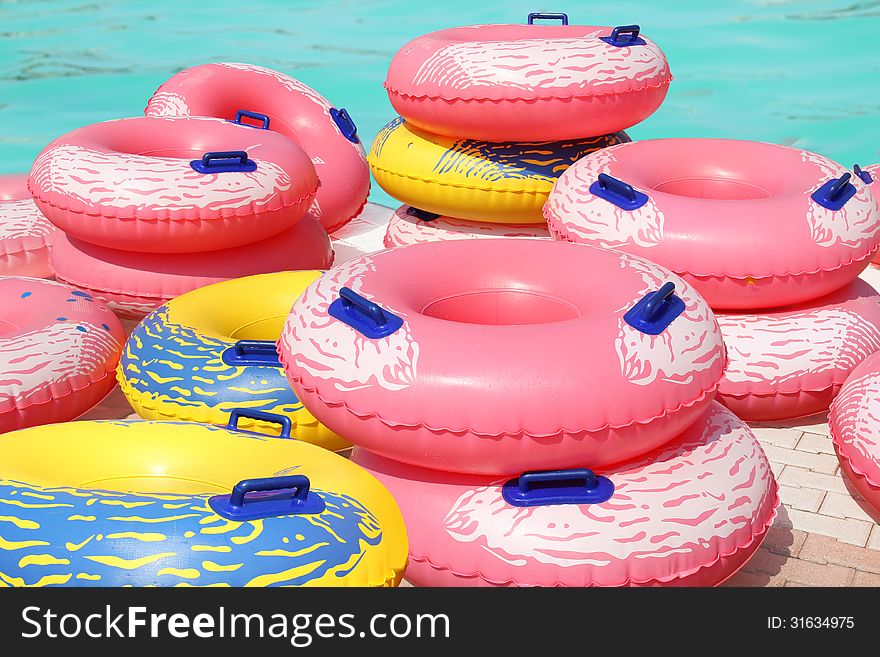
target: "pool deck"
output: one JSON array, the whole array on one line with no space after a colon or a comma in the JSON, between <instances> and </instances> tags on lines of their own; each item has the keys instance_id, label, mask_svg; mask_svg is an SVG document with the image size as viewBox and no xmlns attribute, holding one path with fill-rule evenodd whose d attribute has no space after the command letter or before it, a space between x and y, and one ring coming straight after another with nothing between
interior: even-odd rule
<instances>
[{"instance_id":1,"label":"pool deck","mask_svg":"<svg viewBox=\"0 0 880 657\"><path fill-rule=\"evenodd\" d=\"M769 459L779 485L782 504L773 526L756 554L726 585L732 586L880 586L880 515L870 510L842 473L833 450L826 414L784 423L751 425Z\"/></svg>"},{"instance_id":2,"label":"pool deck","mask_svg":"<svg viewBox=\"0 0 880 657\"><path fill-rule=\"evenodd\" d=\"M871 510L854 490L842 472L832 446L826 414L784 422L751 424L766 453L779 485L782 504L774 524L760 548L745 566L724 585L756 587L799 586L880 586L880 514ZM337 262L382 248L382 239L389 209L370 204L361 216L335 236L334 247ZM81 418L86 419L137 418L117 387L103 402ZM880 269L872 267L861 276L880 291ZM133 323L124 321L127 331L133 327Z\"/></svg>"},{"instance_id":3,"label":"pool deck","mask_svg":"<svg viewBox=\"0 0 880 657\"><path fill-rule=\"evenodd\" d=\"M833 448L826 413L782 422L751 424L769 459L780 489L781 506L776 521L756 554L726 585L731 586L880 586L880 514L870 508L854 489L841 469ZM860 276L880 292L880 269L871 266Z\"/></svg>"}]
</instances>

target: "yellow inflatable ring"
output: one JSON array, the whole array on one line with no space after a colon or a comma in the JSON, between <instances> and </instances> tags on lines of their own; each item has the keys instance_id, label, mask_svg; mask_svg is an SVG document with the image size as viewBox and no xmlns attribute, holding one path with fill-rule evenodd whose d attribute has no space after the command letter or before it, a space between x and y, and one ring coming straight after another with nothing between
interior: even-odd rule
<instances>
[{"instance_id":1,"label":"yellow inflatable ring","mask_svg":"<svg viewBox=\"0 0 880 657\"><path fill-rule=\"evenodd\" d=\"M602 148L631 140L624 132L578 140L554 142L493 143L468 139L458 139L436 135L417 128L397 118L382 129L373 142L368 160L373 175L379 185L391 196L407 204L435 214L478 221L514 224L543 223L542 208L556 179L575 161Z\"/></svg>"},{"instance_id":2,"label":"yellow inflatable ring","mask_svg":"<svg viewBox=\"0 0 880 657\"><path fill-rule=\"evenodd\" d=\"M292 390L277 359L275 343L292 305L305 288L321 275L321 271L297 271L256 275L205 286L177 297L149 314L132 332L125 345L117 371L117 378L123 392L136 412L147 419L192 421L213 424L225 424L233 407L286 415L291 419L294 438L336 451L351 445L318 422L298 399ZM242 426L265 433L277 431L277 426L257 420L247 420Z\"/></svg>"},{"instance_id":3,"label":"yellow inflatable ring","mask_svg":"<svg viewBox=\"0 0 880 657\"><path fill-rule=\"evenodd\" d=\"M140 421L88 421L41 426L5 434L0 440L0 586L397 586L406 564L407 540L401 513L389 492L366 471L341 456L309 444L192 423Z\"/></svg>"}]
</instances>

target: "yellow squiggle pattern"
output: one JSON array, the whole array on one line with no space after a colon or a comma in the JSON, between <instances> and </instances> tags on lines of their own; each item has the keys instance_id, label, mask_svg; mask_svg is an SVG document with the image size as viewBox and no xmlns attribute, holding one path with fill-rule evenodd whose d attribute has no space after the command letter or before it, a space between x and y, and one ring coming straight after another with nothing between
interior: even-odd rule
<instances>
[{"instance_id":1,"label":"yellow squiggle pattern","mask_svg":"<svg viewBox=\"0 0 880 657\"><path fill-rule=\"evenodd\" d=\"M248 586L341 584L355 572L356 582L367 583L374 574L356 568L368 552L385 549L378 520L352 497L321 492L327 508L319 514L273 516L244 522L228 520L214 513L206 495L145 495L62 488L41 488L0 479L0 499L12 499L24 490L51 498L48 505L6 506L17 509L17 514L0 516L0 586L88 585L99 581L102 585L129 586L192 584L200 586L225 585Z\"/></svg>"}]
</instances>

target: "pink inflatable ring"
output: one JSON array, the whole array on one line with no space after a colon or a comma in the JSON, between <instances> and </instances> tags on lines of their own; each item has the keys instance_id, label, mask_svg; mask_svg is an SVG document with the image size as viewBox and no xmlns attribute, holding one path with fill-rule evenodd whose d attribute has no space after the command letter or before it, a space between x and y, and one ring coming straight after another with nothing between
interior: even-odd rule
<instances>
[{"instance_id":1,"label":"pink inflatable ring","mask_svg":"<svg viewBox=\"0 0 880 657\"><path fill-rule=\"evenodd\" d=\"M56 238L51 255L51 265L57 279L88 291L106 304L121 317L128 319L140 319L159 306L177 296L203 286L234 278L272 272L305 269L326 269L332 262L333 254L327 233L311 216L305 216L292 227L273 237L244 246L217 251L188 254L157 254L120 251L93 245L63 234Z\"/></svg>"},{"instance_id":2,"label":"pink inflatable ring","mask_svg":"<svg viewBox=\"0 0 880 657\"><path fill-rule=\"evenodd\" d=\"M618 249L644 257L668 267L695 286L714 309L756 309L782 306L820 297L850 282L865 268L880 245L880 209L863 180L827 158L798 149L764 143L715 139L662 139L616 145L582 158L559 177L543 210L555 238Z\"/></svg>"},{"instance_id":3,"label":"pink inflatable ring","mask_svg":"<svg viewBox=\"0 0 880 657\"><path fill-rule=\"evenodd\" d=\"M147 105L147 116L211 116L249 125L254 124L280 133L298 143L311 158L320 180L320 186L309 211L329 233L337 230L361 212L369 192L369 172L363 148L357 135L357 128L345 109L335 109L324 97L300 81L273 70L247 64L218 63L192 67L178 73L161 85Z\"/></svg>"},{"instance_id":4,"label":"pink inflatable ring","mask_svg":"<svg viewBox=\"0 0 880 657\"><path fill-rule=\"evenodd\" d=\"M48 260L48 243L52 234L56 230L37 208L27 188L27 175L0 175L0 275L30 276L43 278L51 275Z\"/></svg>"},{"instance_id":5,"label":"pink inflatable ring","mask_svg":"<svg viewBox=\"0 0 880 657\"><path fill-rule=\"evenodd\" d=\"M856 489L873 509L880 515L880 424L877 419L880 415L880 352L868 358L855 369L846 381L831 406L829 423L834 445L842 468Z\"/></svg>"},{"instance_id":6,"label":"pink inflatable ring","mask_svg":"<svg viewBox=\"0 0 880 657\"><path fill-rule=\"evenodd\" d=\"M600 474L584 470L526 474L510 481L417 468L391 461L357 448L352 459L377 477L391 492L403 513L409 539L410 557L406 577L415 586L713 586L727 579L755 552L774 519L779 502L776 482L758 441L744 423L718 404L712 404L696 422L668 445L635 460L603 469Z\"/></svg>"},{"instance_id":7,"label":"pink inflatable ring","mask_svg":"<svg viewBox=\"0 0 880 657\"><path fill-rule=\"evenodd\" d=\"M209 251L247 244L276 234L298 221L310 205L319 182L308 156L295 144L278 133L256 130L215 119L194 118L180 119L139 117L105 122L74 130L51 143L36 159L27 182L39 209L57 226L72 236L103 246L130 251L168 253Z\"/></svg>"},{"instance_id":8,"label":"pink inflatable ring","mask_svg":"<svg viewBox=\"0 0 880 657\"><path fill-rule=\"evenodd\" d=\"M120 322L109 309L86 293L55 282L23 277L0 277L0 306L4 310L0 319L0 433L31 426L72 420L99 402L115 386L115 369L126 337Z\"/></svg>"},{"instance_id":9,"label":"pink inflatable ring","mask_svg":"<svg viewBox=\"0 0 880 657\"><path fill-rule=\"evenodd\" d=\"M651 115L663 103L671 78L667 62L659 47L641 34L638 26L606 27L569 25L566 14L531 14L526 25L477 25L441 30L414 39L402 47L391 61L385 86L394 109L414 126L442 135L489 141L556 141L617 132L634 125ZM562 25L532 24L535 18L562 20Z\"/></svg>"},{"instance_id":10,"label":"pink inflatable ring","mask_svg":"<svg viewBox=\"0 0 880 657\"><path fill-rule=\"evenodd\" d=\"M728 363L716 398L742 418L749 421L781 420L810 415L825 411L852 370L867 357L880 349L880 295L867 283L858 279L846 287L818 300L758 314L744 313L716 314L727 349Z\"/></svg>"},{"instance_id":11,"label":"pink inflatable ring","mask_svg":"<svg viewBox=\"0 0 880 657\"><path fill-rule=\"evenodd\" d=\"M550 233L545 224L503 224L492 222L472 221L443 216L406 205L402 205L395 211L388 224L384 240L385 247L390 248L427 242L469 239L510 237L550 239Z\"/></svg>"},{"instance_id":12,"label":"pink inflatable ring","mask_svg":"<svg viewBox=\"0 0 880 657\"><path fill-rule=\"evenodd\" d=\"M496 474L588 464L593 468L624 460L669 441L699 416L712 399L724 366L723 342L712 312L692 288L668 271L642 259L611 251L550 241L499 239L428 243L394 249L342 263L311 285L295 303L278 343L281 360L298 397L329 429L374 452L416 465L453 471Z\"/></svg>"}]
</instances>

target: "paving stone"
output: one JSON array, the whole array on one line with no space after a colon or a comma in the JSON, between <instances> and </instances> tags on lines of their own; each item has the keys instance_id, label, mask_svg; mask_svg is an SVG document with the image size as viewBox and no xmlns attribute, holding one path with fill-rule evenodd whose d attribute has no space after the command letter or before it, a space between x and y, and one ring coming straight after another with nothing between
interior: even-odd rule
<instances>
[{"instance_id":1,"label":"paving stone","mask_svg":"<svg viewBox=\"0 0 880 657\"><path fill-rule=\"evenodd\" d=\"M787 584L791 582L811 586L824 586L841 587L848 586L852 583L855 573L854 569L832 564L819 564L799 559L788 559L783 564L778 574L784 578Z\"/></svg>"},{"instance_id":2,"label":"paving stone","mask_svg":"<svg viewBox=\"0 0 880 657\"><path fill-rule=\"evenodd\" d=\"M828 437L830 437L830 428L828 423L826 419L826 421L811 426L799 427L805 433L818 435Z\"/></svg>"},{"instance_id":3,"label":"paving stone","mask_svg":"<svg viewBox=\"0 0 880 657\"><path fill-rule=\"evenodd\" d=\"M851 585L858 587L880 587L880 575L872 573L857 571L854 575Z\"/></svg>"},{"instance_id":4,"label":"paving stone","mask_svg":"<svg viewBox=\"0 0 880 657\"><path fill-rule=\"evenodd\" d=\"M780 485L779 492L782 503L791 508L807 511L815 512L819 510L827 493L824 491L812 488L804 488L797 486L790 486Z\"/></svg>"},{"instance_id":5,"label":"paving stone","mask_svg":"<svg viewBox=\"0 0 880 657\"><path fill-rule=\"evenodd\" d=\"M781 421L775 424L777 427L809 433L827 436L830 435L827 419L827 412L822 413L807 417Z\"/></svg>"},{"instance_id":6,"label":"paving stone","mask_svg":"<svg viewBox=\"0 0 880 657\"><path fill-rule=\"evenodd\" d=\"M767 575L778 575L788 558L786 555L774 553L762 545L755 552L742 568L743 571L754 573L763 573Z\"/></svg>"},{"instance_id":7,"label":"paving stone","mask_svg":"<svg viewBox=\"0 0 880 657\"><path fill-rule=\"evenodd\" d=\"M354 221L356 220L363 221L379 226L386 227L395 210L391 208L378 204L372 203L368 203Z\"/></svg>"},{"instance_id":8,"label":"paving stone","mask_svg":"<svg viewBox=\"0 0 880 657\"><path fill-rule=\"evenodd\" d=\"M777 481L778 481L782 474L785 468L785 464L769 461L770 469Z\"/></svg>"},{"instance_id":9,"label":"paving stone","mask_svg":"<svg viewBox=\"0 0 880 657\"><path fill-rule=\"evenodd\" d=\"M806 539L799 554L800 559L822 564L829 563L851 568L880 575L880 552L872 549L860 547L841 542L829 537L816 534L809 534Z\"/></svg>"},{"instance_id":10,"label":"paving stone","mask_svg":"<svg viewBox=\"0 0 880 657\"><path fill-rule=\"evenodd\" d=\"M795 509L789 509L788 514L792 527L801 531L829 536L845 542L864 547L873 524L860 520L847 518L836 518L815 513L806 512Z\"/></svg>"},{"instance_id":11,"label":"paving stone","mask_svg":"<svg viewBox=\"0 0 880 657\"><path fill-rule=\"evenodd\" d=\"M725 582L723 586L730 587L778 587L783 586L785 582L783 578L777 575L770 575L765 573L755 572L750 572L742 568L732 577Z\"/></svg>"},{"instance_id":12,"label":"paving stone","mask_svg":"<svg viewBox=\"0 0 880 657\"><path fill-rule=\"evenodd\" d=\"M871 531L866 547L876 550L880 551L880 524L875 524Z\"/></svg>"},{"instance_id":13,"label":"paving stone","mask_svg":"<svg viewBox=\"0 0 880 657\"><path fill-rule=\"evenodd\" d=\"M810 433L802 433L801 437L796 446L796 450L815 453L828 454L836 457L830 436L826 435L821 435Z\"/></svg>"},{"instance_id":14,"label":"paving stone","mask_svg":"<svg viewBox=\"0 0 880 657\"><path fill-rule=\"evenodd\" d=\"M754 426L750 428L762 444L768 444L786 448L793 448L797 445L803 434L801 431L792 429L772 427Z\"/></svg>"},{"instance_id":15,"label":"paving stone","mask_svg":"<svg viewBox=\"0 0 880 657\"><path fill-rule=\"evenodd\" d=\"M829 474L817 472L804 468L792 465L786 467L778 478L778 483L786 485L807 487L827 491L832 491L846 494L848 491L847 485L841 475L837 474Z\"/></svg>"},{"instance_id":16,"label":"paving stone","mask_svg":"<svg viewBox=\"0 0 880 657\"><path fill-rule=\"evenodd\" d=\"M834 492L830 492L825 495L825 498L819 510L820 514L843 518L854 518L863 520L870 523L876 523L880 513L873 516L860 505L858 501L848 494L842 494Z\"/></svg>"},{"instance_id":17,"label":"paving stone","mask_svg":"<svg viewBox=\"0 0 880 657\"><path fill-rule=\"evenodd\" d=\"M788 528L773 526L768 531L761 545L761 549L767 550L773 553L785 556L797 557L807 536L805 532Z\"/></svg>"},{"instance_id":18,"label":"paving stone","mask_svg":"<svg viewBox=\"0 0 880 657\"><path fill-rule=\"evenodd\" d=\"M792 465L806 469L815 472L829 474L835 473L839 465L837 458L832 455L797 451L797 450L784 448L768 444L763 446L769 460L788 465Z\"/></svg>"}]
</instances>

